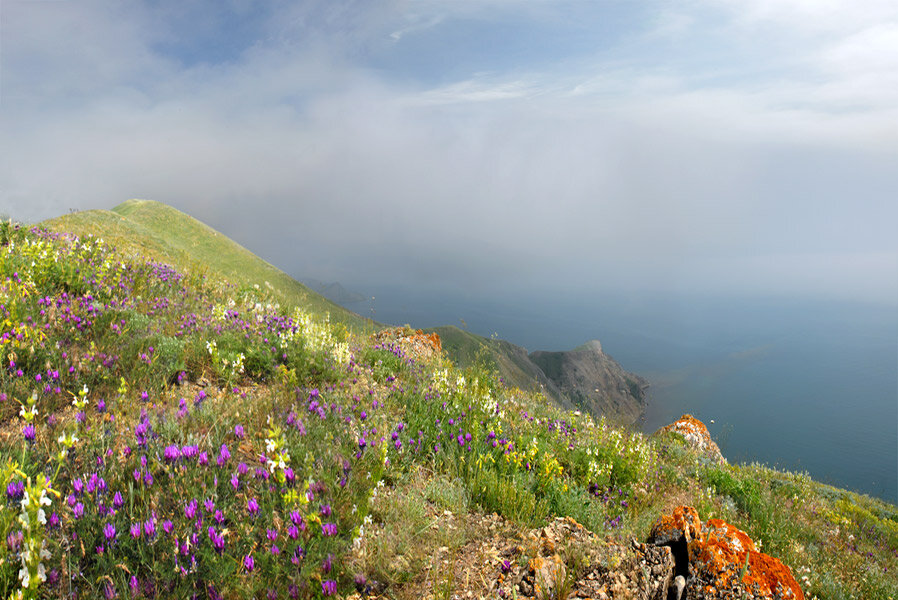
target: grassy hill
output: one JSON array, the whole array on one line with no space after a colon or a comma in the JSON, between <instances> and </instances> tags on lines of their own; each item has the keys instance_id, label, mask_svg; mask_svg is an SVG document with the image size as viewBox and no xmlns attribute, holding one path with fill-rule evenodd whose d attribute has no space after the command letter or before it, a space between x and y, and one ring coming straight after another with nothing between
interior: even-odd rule
<instances>
[{"instance_id":1,"label":"grassy hill","mask_svg":"<svg viewBox=\"0 0 898 600\"><path fill-rule=\"evenodd\" d=\"M491 370L504 380L507 385L518 387L524 390L541 392L565 408L573 408L556 387L528 357L525 349L504 340L486 338L461 329L455 326L442 326L425 330L439 334L442 341L443 348L449 358L461 369L477 366Z\"/></svg>"},{"instance_id":2,"label":"grassy hill","mask_svg":"<svg viewBox=\"0 0 898 600\"><path fill-rule=\"evenodd\" d=\"M804 474L714 460L687 435L664 431L651 437L546 403L543 396L502 383L478 354L484 343L455 329L444 337L474 364L458 369L410 330L368 338L310 314L303 304L266 305L261 288L240 289L217 278L223 267L210 265L205 279L149 260L169 256L164 235L141 221L111 212L80 217L106 224L118 251L94 238L73 239L0 223L0 495L0 597L5 598L417 598L647 598L666 598L675 573L684 575L688 598L759 598L752 585L791 578L799 597L894 600L898 595L898 506L821 484ZM655 524L681 526L676 515L700 515L709 525L691 522L692 541L658 542ZM716 565L729 556L716 581L700 580L700 559ZM173 262L188 266L195 256L186 248Z\"/></svg>"},{"instance_id":3,"label":"grassy hill","mask_svg":"<svg viewBox=\"0 0 898 600\"><path fill-rule=\"evenodd\" d=\"M48 220L39 225L51 231L73 233L79 236L91 235L102 238L116 247L127 257L150 258L171 264L179 268L244 285L270 285L272 294L280 303L302 306L318 314L329 313L332 320L362 331L371 330L376 324L326 299L224 235L185 213L159 202L146 200L129 200L110 210L94 210L72 213Z\"/></svg>"}]
</instances>

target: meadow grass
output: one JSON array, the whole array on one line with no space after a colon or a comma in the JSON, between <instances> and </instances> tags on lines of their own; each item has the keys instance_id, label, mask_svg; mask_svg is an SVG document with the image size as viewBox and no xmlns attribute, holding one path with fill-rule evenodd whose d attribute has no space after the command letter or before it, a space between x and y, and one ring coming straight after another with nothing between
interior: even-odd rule
<instances>
[{"instance_id":1,"label":"meadow grass","mask_svg":"<svg viewBox=\"0 0 898 600\"><path fill-rule=\"evenodd\" d=\"M95 237L79 237L0 224L0 486L0 597L236 598L337 596L361 589L397 594L429 566L433 588L448 598L461 583L435 557L457 554L470 532L432 526L443 514L497 513L519 528L540 526L554 516L568 516L611 540L645 539L655 518L679 504L696 505L703 519L719 516L746 530L762 547L791 567L808 595L823 598L894 598L898 593L898 510L892 505L760 465L712 465L674 433L651 437L559 408L543 397L502 383L488 363L458 368L443 357L425 358L408 353L400 338L382 341L267 288L125 251ZM127 217L139 212L141 205L129 205Z\"/></svg>"}]
</instances>

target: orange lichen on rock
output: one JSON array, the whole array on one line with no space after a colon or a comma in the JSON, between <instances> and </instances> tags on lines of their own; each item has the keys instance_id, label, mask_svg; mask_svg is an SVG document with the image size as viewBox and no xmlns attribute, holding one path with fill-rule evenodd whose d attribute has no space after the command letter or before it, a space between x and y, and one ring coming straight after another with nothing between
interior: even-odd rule
<instances>
[{"instance_id":1,"label":"orange lichen on rock","mask_svg":"<svg viewBox=\"0 0 898 600\"><path fill-rule=\"evenodd\" d=\"M651 535L656 544L662 545L674 540L685 539L687 543L702 537L702 524L696 509L689 506L678 506L671 515L662 515L653 527Z\"/></svg>"},{"instance_id":2,"label":"orange lichen on rock","mask_svg":"<svg viewBox=\"0 0 898 600\"><path fill-rule=\"evenodd\" d=\"M426 334L421 330L414 330L407 327L398 327L379 331L371 336L374 341L382 344L387 343L397 343L405 354L416 360L429 360L436 356L440 356L442 351L441 339L437 333Z\"/></svg>"},{"instance_id":3,"label":"orange lichen on rock","mask_svg":"<svg viewBox=\"0 0 898 600\"><path fill-rule=\"evenodd\" d=\"M753 540L743 531L719 519L711 519L702 525L694 507L679 506L671 514L662 516L653 528L650 540L657 545L673 545L685 542L688 550L688 573L687 589L701 590L705 598L726 598L735 590L742 589L758 599L780 599L803 600L804 594L788 567L775 558L759 552Z\"/></svg>"},{"instance_id":4,"label":"orange lichen on rock","mask_svg":"<svg viewBox=\"0 0 898 600\"><path fill-rule=\"evenodd\" d=\"M722 455L718 446L712 439L708 430L704 423L689 414L685 414L673 423L661 428L658 433L670 431L677 433L683 436L687 442L701 451L709 458L716 463L726 463L726 459Z\"/></svg>"}]
</instances>

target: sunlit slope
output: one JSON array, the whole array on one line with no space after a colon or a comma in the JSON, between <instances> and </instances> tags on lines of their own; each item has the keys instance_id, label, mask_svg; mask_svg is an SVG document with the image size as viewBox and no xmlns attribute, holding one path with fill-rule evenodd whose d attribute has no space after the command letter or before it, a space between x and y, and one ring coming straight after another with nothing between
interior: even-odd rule
<instances>
[{"instance_id":1,"label":"sunlit slope","mask_svg":"<svg viewBox=\"0 0 898 600\"><path fill-rule=\"evenodd\" d=\"M329 313L333 321L342 323L358 331L375 328L376 324L326 299L224 235L194 218L160 202L145 200L129 200L111 210L95 210L72 213L42 222L41 226L53 231L74 233L80 236L92 235L103 238L118 248L126 255L149 257L195 272L213 274L239 285L270 284L272 293L279 302L301 306L320 314Z\"/></svg>"},{"instance_id":2,"label":"sunlit slope","mask_svg":"<svg viewBox=\"0 0 898 600\"><path fill-rule=\"evenodd\" d=\"M443 348L449 358L462 369L475 365L484 366L496 372L508 385L530 391L540 391L564 408L574 408L557 388L529 358L525 349L503 340L486 338L458 328L454 326L442 326L426 330L438 334L442 341Z\"/></svg>"}]
</instances>

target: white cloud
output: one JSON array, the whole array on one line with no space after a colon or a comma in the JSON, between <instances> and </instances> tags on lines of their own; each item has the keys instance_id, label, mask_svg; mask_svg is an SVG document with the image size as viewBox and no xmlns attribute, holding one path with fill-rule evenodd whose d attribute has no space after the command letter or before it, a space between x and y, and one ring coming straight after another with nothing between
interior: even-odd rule
<instances>
[{"instance_id":1,"label":"white cloud","mask_svg":"<svg viewBox=\"0 0 898 600\"><path fill-rule=\"evenodd\" d=\"M894 45L894 24L862 22L842 32L833 20L824 39L815 31L793 39L795 77L724 78L688 51L671 58L652 44L708 27L705 14L688 13L652 43L635 30L623 54L585 56L551 69L544 65L460 77L439 85L393 79L354 55L381 42L401 46L404 35L426 35L444 25L435 5L387 5L364 15L359 4L312 3L262 21L264 34L222 62L182 61L158 50L160 35L145 31L146 24L162 17L95 4L69 5L61 12L17 8L15 32L3 38L4 104L0 119L0 209L27 220L48 217L75 207L110 207L131 196L166 201L214 224L298 275L313 264L347 280L369 271L388 278L407 272L441 272L451 286L492 280L505 282L614 277L618 286L664 280L672 272L697 285L736 285L722 274L726 264L746 264L744 285L796 288L788 273L806 263L814 273L830 262L832 281L813 285L873 294L859 279L882 280L898 250L888 225L898 218L890 199L898 187L893 167L898 140L893 58L878 57ZM751 2L745 10L731 4L733 19L713 26L733 29L733 42L759 72L777 61L764 47L741 48L752 37L746 29L776 18L779 27L800 27L801 2L789 9ZM512 4L473 3L464 9L486 19L508 10ZM884 260L842 259L838 256L886 256ZM550 2L526 10L556 11ZM697 75L713 71L714 76L696 84Z\"/></svg>"}]
</instances>

